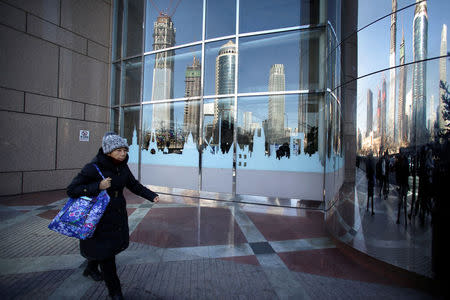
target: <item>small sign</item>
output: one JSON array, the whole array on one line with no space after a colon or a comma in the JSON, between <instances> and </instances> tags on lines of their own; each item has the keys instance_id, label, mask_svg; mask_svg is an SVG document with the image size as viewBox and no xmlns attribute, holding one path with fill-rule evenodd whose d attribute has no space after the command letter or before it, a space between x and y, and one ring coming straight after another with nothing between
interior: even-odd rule
<instances>
[{"instance_id":1,"label":"small sign","mask_svg":"<svg viewBox=\"0 0 450 300\"><path fill-rule=\"evenodd\" d=\"M80 130L79 141L82 142L89 142L89 136L90 132L87 130Z\"/></svg>"}]
</instances>

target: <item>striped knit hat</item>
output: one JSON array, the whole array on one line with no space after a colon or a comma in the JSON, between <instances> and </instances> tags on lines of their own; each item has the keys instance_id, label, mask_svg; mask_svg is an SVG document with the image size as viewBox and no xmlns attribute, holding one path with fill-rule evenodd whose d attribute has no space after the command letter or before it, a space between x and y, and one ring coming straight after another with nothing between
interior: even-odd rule
<instances>
[{"instance_id":1,"label":"striped knit hat","mask_svg":"<svg viewBox=\"0 0 450 300\"><path fill-rule=\"evenodd\" d=\"M103 136L102 143L102 148L104 153L106 154L110 153L115 150L121 148L129 148L128 144L126 139L121 137L114 132L108 132Z\"/></svg>"}]
</instances>

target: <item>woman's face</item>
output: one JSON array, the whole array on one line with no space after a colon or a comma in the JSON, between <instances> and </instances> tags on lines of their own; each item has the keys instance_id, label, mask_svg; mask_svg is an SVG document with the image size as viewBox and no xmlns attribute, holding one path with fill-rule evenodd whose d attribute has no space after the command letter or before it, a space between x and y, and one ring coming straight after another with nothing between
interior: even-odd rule
<instances>
[{"instance_id":1,"label":"woman's face","mask_svg":"<svg viewBox=\"0 0 450 300\"><path fill-rule=\"evenodd\" d=\"M106 154L116 160L120 161L124 161L127 155L128 151L128 149L124 147L122 148L120 148L116 149L110 153Z\"/></svg>"}]
</instances>

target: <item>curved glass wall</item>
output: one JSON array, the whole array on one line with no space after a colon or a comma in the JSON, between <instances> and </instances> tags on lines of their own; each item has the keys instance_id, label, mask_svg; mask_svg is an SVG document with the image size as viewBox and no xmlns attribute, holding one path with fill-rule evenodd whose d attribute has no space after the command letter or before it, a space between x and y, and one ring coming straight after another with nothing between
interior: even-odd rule
<instances>
[{"instance_id":1,"label":"curved glass wall","mask_svg":"<svg viewBox=\"0 0 450 300\"><path fill-rule=\"evenodd\" d=\"M449 181L450 135L449 118L449 72L447 65L450 60L447 44L447 30L450 1L407 1L395 0L378 2L359 0L357 27L343 37L335 51L345 51L357 43L357 73L354 79L343 81L337 89L355 88L355 106L349 110L354 113L354 141L348 140L349 145L346 150L355 149L355 164L354 181L342 186L338 199L327 208L328 229L339 239L366 253L392 264L428 277L437 277L444 273L440 267L446 254L443 252L445 216L448 210L448 197L444 187ZM334 184L326 179L326 189ZM328 139L335 138L336 134L327 134ZM326 110L335 111L331 104ZM344 112L348 109L344 100Z\"/></svg>"},{"instance_id":2,"label":"curved glass wall","mask_svg":"<svg viewBox=\"0 0 450 300\"><path fill-rule=\"evenodd\" d=\"M111 79L112 126L130 142L130 163L135 174L145 184L151 185L156 190L173 192L188 191L195 194L209 193L220 198L237 199L242 195L265 197L277 205L324 208L324 202L335 198L344 179L341 101L337 88L340 84L340 53L337 49L340 33L340 1L285 0L280 2L255 0L220 1L214 0L173 1L143 0L116 1L114 5L114 43Z\"/></svg>"}]
</instances>

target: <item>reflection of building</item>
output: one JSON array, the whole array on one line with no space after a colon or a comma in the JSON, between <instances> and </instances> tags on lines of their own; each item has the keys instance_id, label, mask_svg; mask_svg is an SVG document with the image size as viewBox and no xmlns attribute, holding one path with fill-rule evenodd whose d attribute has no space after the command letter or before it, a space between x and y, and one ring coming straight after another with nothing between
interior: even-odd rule
<instances>
[{"instance_id":1,"label":"reflection of building","mask_svg":"<svg viewBox=\"0 0 450 300\"><path fill-rule=\"evenodd\" d=\"M173 98L174 61L173 63L174 51L170 50L168 51L160 52L155 55L155 63L153 73L152 101ZM154 24L154 29L153 36L154 40L153 47L153 51L175 46L175 29L172 20L168 15L160 14ZM152 120L152 127L156 130L168 130L173 129L173 104L169 102L165 102L154 106Z\"/></svg>"},{"instance_id":2,"label":"reflection of building","mask_svg":"<svg viewBox=\"0 0 450 300\"><path fill-rule=\"evenodd\" d=\"M390 70L389 93L388 118L387 119L387 135L389 140L395 142L397 141L396 130L395 110L396 108L395 102L396 98L396 71L395 67L396 61L396 23L397 15L396 17L397 4L397 0L392 0L392 12L391 16L390 37L390 49L389 64Z\"/></svg>"},{"instance_id":3,"label":"reflection of building","mask_svg":"<svg viewBox=\"0 0 450 300\"><path fill-rule=\"evenodd\" d=\"M192 65L187 66L185 74L185 97L189 98L190 97L201 96L201 65L198 59L194 57ZM184 114L184 130L187 134L191 132L195 141L198 137L198 127L200 115L200 105L198 101L187 101L185 105Z\"/></svg>"},{"instance_id":4,"label":"reflection of building","mask_svg":"<svg viewBox=\"0 0 450 300\"><path fill-rule=\"evenodd\" d=\"M406 106L406 82L407 74L405 66L404 67L405 61L405 46L404 33L402 29L402 40L400 46L400 57L399 80L399 90L397 111L398 115L397 116L397 125L396 129L397 133L398 141L400 145L404 144L406 141L407 133L407 129L405 121L406 119L405 104Z\"/></svg>"},{"instance_id":5,"label":"reflection of building","mask_svg":"<svg viewBox=\"0 0 450 300\"><path fill-rule=\"evenodd\" d=\"M438 111L438 126L440 130L443 130L447 124L446 123L443 117L444 104L443 100L443 96L445 92L441 87L439 90ZM441 35L440 56L447 56L447 26L448 25L444 24L442 30ZM439 59L439 80L445 83L446 81L447 68L446 67L446 58L444 57Z\"/></svg>"},{"instance_id":6,"label":"reflection of building","mask_svg":"<svg viewBox=\"0 0 450 300\"><path fill-rule=\"evenodd\" d=\"M431 95L429 103L428 120L428 126L427 126L430 133L430 138L433 138L434 136L434 125L436 121L436 112L434 102L434 95Z\"/></svg>"},{"instance_id":7,"label":"reflection of building","mask_svg":"<svg viewBox=\"0 0 450 300\"><path fill-rule=\"evenodd\" d=\"M366 135L364 136L368 137L371 133L373 129L372 127L373 125L373 94L371 90L369 88L367 91L367 124Z\"/></svg>"},{"instance_id":8,"label":"reflection of building","mask_svg":"<svg viewBox=\"0 0 450 300\"><path fill-rule=\"evenodd\" d=\"M417 62L427 58L427 43L428 27L427 2L416 0L416 4L413 25L413 61L418 63L413 64L413 105L412 128L415 128L412 132L411 142L414 144L421 144L426 143L426 66L426 62Z\"/></svg>"},{"instance_id":9,"label":"reflection of building","mask_svg":"<svg viewBox=\"0 0 450 300\"><path fill-rule=\"evenodd\" d=\"M216 58L215 83L216 91L216 95L231 94L235 93L235 74L237 50L235 44L231 41L222 46L219 51L218 55ZM227 148L223 150L228 151L233 139L234 110L234 97L227 98L216 99L214 117L214 126L215 134L221 139L221 143ZM218 142L217 138L214 142Z\"/></svg>"},{"instance_id":10,"label":"reflection of building","mask_svg":"<svg viewBox=\"0 0 450 300\"><path fill-rule=\"evenodd\" d=\"M285 134L284 129L285 99L285 95L269 95L268 112L268 140L270 144L284 138ZM271 92L285 91L285 81L284 64L273 64L270 70L268 91Z\"/></svg>"},{"instance_id":11,"label":"reflection of building","mask_svg":"<svg viewBox=\"0 0 450 300\"><path fill-rule=\"evenodd\" d=\"M381 128L382 124L381 117L381 91L382 90L378 89L377 102L377 133L376 137L381 136L381 132L382 132Z\"/></svg>"}]
</instances>

